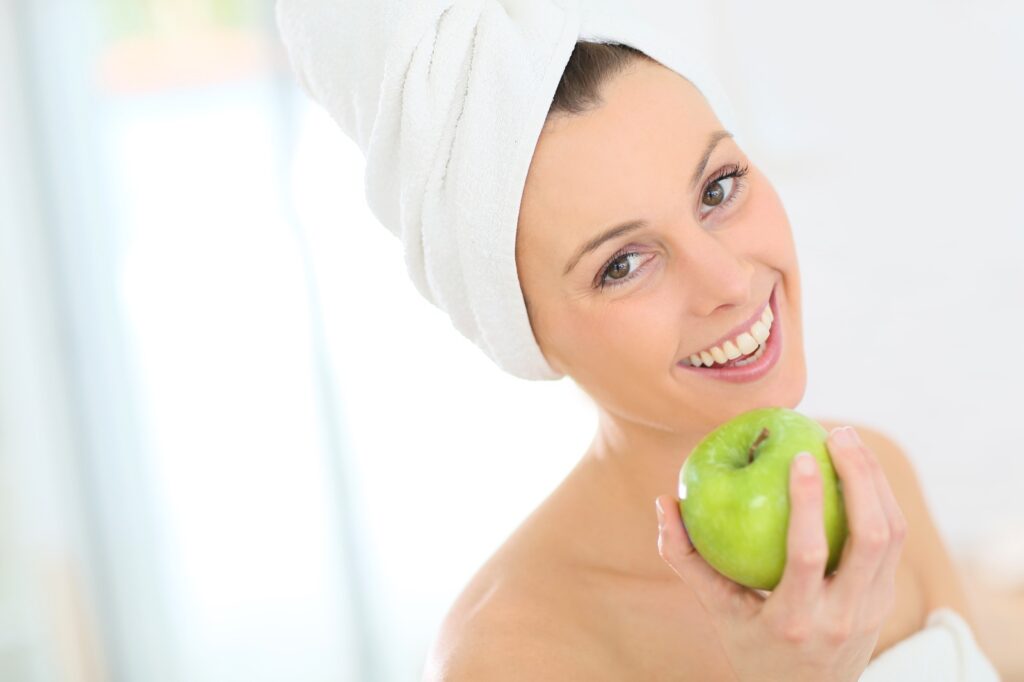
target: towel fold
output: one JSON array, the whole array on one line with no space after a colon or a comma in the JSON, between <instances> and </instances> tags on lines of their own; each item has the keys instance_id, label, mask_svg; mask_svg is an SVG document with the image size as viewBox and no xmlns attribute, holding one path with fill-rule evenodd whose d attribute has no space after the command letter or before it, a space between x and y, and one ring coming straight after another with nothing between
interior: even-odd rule
<instances>
[{"instance_id":1,"label":"towel fold","mask_svg":"<svg viewBox=\"0 0 1024 682\"><path fill-rule=\"evenodd\" d=\"M531 330L515 264L515 238L520 202L532 156L563 70L578 39L624 43L635 47L693 82L738 141L731 108L712 68L717 53L705 2L668 0L277 0L276 13L280 33L300 83L358 145L366 157L366 199L377 219L402 241L406 266L420 294L449 315L455 327L505 370L524 379L560 379L545 359Z\"/></svg>"},{"instance_id":2,"label":"towel fold","mask_svg":"<svg viewBox=\"0 0 1024 682\"><path fill-rule=\"evenodd\" d=\"M932 611L928 616L925 627L910 637L895 644L874 659L859 678L859 682L998 682L1000 678L996 670L978 645L969 626L957 612L949 608L944 607Z\"/></svg>"}]
</instances>

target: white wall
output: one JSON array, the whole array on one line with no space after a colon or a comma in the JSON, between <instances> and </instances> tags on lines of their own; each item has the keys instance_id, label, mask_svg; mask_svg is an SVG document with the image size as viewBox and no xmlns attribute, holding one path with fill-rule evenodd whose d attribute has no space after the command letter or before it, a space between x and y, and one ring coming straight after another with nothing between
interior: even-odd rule
<instances>
[{"instance_id":1,"label":"white wall","mask_svg":"<svg viewBox=\"0 0 1024 682\"><path fill-rule=\"evenodd\" d=\"M1018 491L1024 479L1018 424L1024 368L1015 346L1024 338L1024 278L1019 262L1024 249L1024 176L1020 165L1024 150L1024 11L1011 3L907 2L876 5L787 3L722 5L725 67L756 148L751 152L766 169L786 203L796 237L804 281L809 387L803 408L808 412L878 426L903 444L917 466L935 515L956 550L966 552L991 532L1005 533L1004 522L1024 538L1024 514Z\"/></svg>"}]
</instances>

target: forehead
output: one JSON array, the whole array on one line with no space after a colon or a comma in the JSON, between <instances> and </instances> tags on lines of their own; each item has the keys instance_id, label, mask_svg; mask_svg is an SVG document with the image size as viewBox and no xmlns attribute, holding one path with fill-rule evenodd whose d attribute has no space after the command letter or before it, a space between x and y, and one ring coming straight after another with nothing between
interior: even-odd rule
<instances>
[{"instance_id":1,"label":"forehead","mask_svg":"<svg viewBox=\"0 0 1024 682\"><path fill-rule=\"evenodd\" d=\"M603 104L587 113L556 118L546 125L537 144L524 189L519 226L521 241L573 249L582 241L614 223L641 217L657 221L656 211L673 211L688 203L690 176L702 153L709 133L721 126L703 96L689 81L662 65L639 62L607 81L602 90Z\"/></svg>"}]
</instances>

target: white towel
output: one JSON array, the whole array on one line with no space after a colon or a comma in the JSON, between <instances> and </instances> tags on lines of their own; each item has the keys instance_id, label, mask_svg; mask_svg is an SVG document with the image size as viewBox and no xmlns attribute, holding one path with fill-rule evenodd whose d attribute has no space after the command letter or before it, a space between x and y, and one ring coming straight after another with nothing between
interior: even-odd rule
<instances>
[{"instance_id":1,"label":"white towel","mask_svg":"<svg viewBox=\"0 0 1024 682\"><path fill-rule=\"evenodd\" d=\"M714 36L705 1L669 0L278 0L276 12L279 29L300 83L359 145L366 158L366 199L379 221L402 240L406 266L417 289L432 303L448 313L455 327L505 370L524 379L560 379L543 357L530 327L515 264L515 235L521 198L530 162L558 82L577 39L624 43L635 47L690 80L704 95L721 122L739 140L731 107L714 73Z\"/></svg>"},{"instance_id":2,"label":"white towel","mask_svg":"<svg viewBox=\"0 0 1024 682\"><path fill-rule=\"evenodd\" d=\"M874 659L859 678L859 682L998 682L1000 678L994 667L979 647L968 625L959 614L951 609L943 607L932 611L928 617L924 628L889 648Z\"/></svg>"}]
</instances>

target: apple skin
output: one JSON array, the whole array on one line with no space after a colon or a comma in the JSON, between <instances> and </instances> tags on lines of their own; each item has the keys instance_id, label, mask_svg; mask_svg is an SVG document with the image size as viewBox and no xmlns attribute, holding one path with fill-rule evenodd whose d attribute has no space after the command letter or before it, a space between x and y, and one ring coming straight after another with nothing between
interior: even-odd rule
<instances>
[{"instance_id":1,"label":"apple skin","mask_svg":"<svg viewBox=\"0 0 1024 682\"><path fill-rule=\"evenodd\" d=\"M817 460L823 483L823 520L829 552L826 574L835 571L848 530L841 488L826 445L828 433L819 423L793 410L782 407L764 407L742 413L714 429L691 452L680 469L679 484L680 511L692 544L703 558L718 571L739 584L762 590L774 590L782 576L786 558L786 541L789 516L789 471L792 458L801 451L807 451ZM749 461L751 449L755 444L753 462Z\"/></svg>"}]
</instances>

